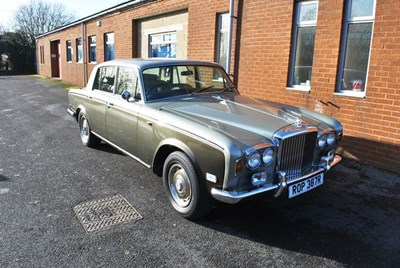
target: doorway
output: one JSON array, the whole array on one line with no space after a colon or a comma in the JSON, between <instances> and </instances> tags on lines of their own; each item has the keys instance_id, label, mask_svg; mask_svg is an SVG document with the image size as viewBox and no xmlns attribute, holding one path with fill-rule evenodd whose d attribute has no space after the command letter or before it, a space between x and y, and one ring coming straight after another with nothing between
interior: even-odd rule
<instances>
[{"instance_id":1,"label":"doorway","mask_svg":"<svg viewBox=\"0 0 400 268\"><path fill-rule=\"evenodd\" d=\"M60 49L61 47L60 40L54 40L56 41L51 41L50 49L51 55L51 73L52 77L55 77L60 78Z\"/></svg>"}]
</instances>

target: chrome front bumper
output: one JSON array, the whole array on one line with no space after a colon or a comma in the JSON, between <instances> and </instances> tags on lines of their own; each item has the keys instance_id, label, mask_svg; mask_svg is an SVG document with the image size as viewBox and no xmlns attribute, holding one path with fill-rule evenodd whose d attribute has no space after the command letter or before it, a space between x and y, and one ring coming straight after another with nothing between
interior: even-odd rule
<instances>
[{"instance_id":1,"label":"chrome front bumper","mask_svg":"<svg viewBox=\"0 0 400 268\"><path fill-rule=\"evenodd\" d=\"M240 201L245 198L270 191L275 190L274 196L277 197L286 189L288 185L295 183L302 180L313 176L319 173L328 171L331 168L340 162L342 159L339 155L335 155L331 157L326 157L322 159L322 165L312 172L308 174L290 181L291 182L286 182L286 174L283 172L279 172L279 178L280 182L278 184L266 186L261 186L252 190L244 192L228 191L212 188L211 195L216 199L222 202L232 204L238 203Z\"/></svg>"},{"instance_id":2,"label":"chrome front bumper","mask_svg":"<svg viewBox=\"0 0 400 268\"><path fill-rule=\"evenodd\" d=\"M68 114L75 118L76 112L71 109L72 108L67 108L67 110Z\"/></svg>"}]
</instances>

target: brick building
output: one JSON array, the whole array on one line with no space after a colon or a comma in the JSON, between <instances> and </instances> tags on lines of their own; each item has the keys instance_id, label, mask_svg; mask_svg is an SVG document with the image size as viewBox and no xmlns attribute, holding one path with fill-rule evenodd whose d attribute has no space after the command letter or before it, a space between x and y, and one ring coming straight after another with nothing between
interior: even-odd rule
<instances>
[{"instance_id":1,"label":"brick building","mask_svg":"<svg viewBox=\"0 0 400 268\"><path fill-rule=\"evenodd\" d=\"M232 43L230 72L242 94L308 108L336 117L344 124L345 131L344 144L347 152L364 162L400 173L400 0L330 0L308 1L278 0L234 0L233 7ZM38 73L50 77L57 77L78 85L84 85L94 65L109 59L140 57L165 57L197 59L215 61L226 67L229 43L230 0L138 0L126 2L37 37L37 59Z\"/></svg>"}]
</instances>

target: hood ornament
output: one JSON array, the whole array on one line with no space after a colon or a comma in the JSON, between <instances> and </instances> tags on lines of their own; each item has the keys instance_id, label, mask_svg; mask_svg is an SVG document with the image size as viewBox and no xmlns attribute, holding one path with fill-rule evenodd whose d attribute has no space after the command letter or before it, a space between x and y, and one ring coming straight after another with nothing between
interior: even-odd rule
<instances>
[{"instance_id":1,"label":"hood ornament","mask_svg":"<svg viewBox=\"0 0 400 268\"><path fill-rule=\"evenodd\" d=\"M294 122L294 125L297 127L301 127L303 122L303 120L299 118L296 118Z\"/></svg>"}]
</instances>

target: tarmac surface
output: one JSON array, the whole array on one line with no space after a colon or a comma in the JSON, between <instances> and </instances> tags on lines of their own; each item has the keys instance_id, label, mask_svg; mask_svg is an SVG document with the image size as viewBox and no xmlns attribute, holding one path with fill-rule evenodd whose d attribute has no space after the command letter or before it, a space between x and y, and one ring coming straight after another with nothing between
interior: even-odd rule
<instances>
[{"instance_id":1,"label":"tarmac surface","mask_svg":"<svg viewBox=\"0 0 400 268\"><path fill-rule=\"evenodd\" d=\"M87 148L81 144L77 124L67 113L67 92L59 81L31 76L0 76L0 267L322 267L400 267L400 176L347 160L327 175L322 186L295 199L263 197L246 201L236 205L229 205L218 203L210 215L197 222L185 220L173 211L164 194L161 180L145 167L105 144L96 149ZM117 225L96 232L86 233L72 207L84 202L110 197L118 194L122 196L143 216L140 220Z\"/></svg>"}]
</instances>

